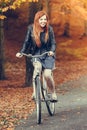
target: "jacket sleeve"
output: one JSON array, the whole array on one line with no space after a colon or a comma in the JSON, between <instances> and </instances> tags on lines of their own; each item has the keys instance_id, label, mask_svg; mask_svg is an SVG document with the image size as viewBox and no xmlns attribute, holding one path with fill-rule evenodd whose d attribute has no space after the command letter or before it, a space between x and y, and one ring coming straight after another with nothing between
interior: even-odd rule
<instances>
[{"instance_id":1,"label":"jacket sleeve","mask_svg":"<svg viewBox=\"0 0 87 130\"><path fill-rule=\"evenodd\" d=\"M50 50L54 52L55 52L56 47L56 43L55 39L54 32L52 27L50 27L50 38L49 36L51 44L51 49Z\"/></svg>"},{"instance_id":2,"label":"jacket sleeve","mask_svg":"<svg viewBox=\"0 0 87 130\"><path fill-rule=\"evenodd\" d=\"M31 27L29 25L28 28L26 36L21 50L20 49L20 53L22 53L26 52L28 48L30 43L29 44L30 39Z\"/></svg>"}]
</instances>

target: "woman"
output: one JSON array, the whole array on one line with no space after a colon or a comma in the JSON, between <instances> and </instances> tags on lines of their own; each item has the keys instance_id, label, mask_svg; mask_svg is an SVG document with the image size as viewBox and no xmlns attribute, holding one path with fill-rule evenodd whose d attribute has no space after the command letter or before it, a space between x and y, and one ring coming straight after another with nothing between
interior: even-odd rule
<instances>
[{"instance_id":1,"label":"woman","mask_svg":"<svg viewBox=\"0 0 87 130\"><path fill-rule=\"evenodd\" d=\"M57 100L57 96L55 92L55 87L53 78L52 74L52 70L54 66L55 60L55 56L54 56L56 45L55 39L54 37L54 33L52 28L49 24L49 21L48 16L45 11L40 11L38 12L37 12L34 19L34 23L33 25L29 25L26 37L22 48L21 51L16 54L16 57L22 57L22 53L31 53L33 55L41 54L45 52L49 51L49 52L48 56L47 54L42 57L38 58L37 57L37 62L34 61L34 59L32 60L34 68L33 79L33 99L35 96L35 80L36 68L38 65L40 75L42 70L43 70L43 75L46 82L49 87L49 89L52 93L52 98L53 100Z\"/></svg>"}]
</instances>

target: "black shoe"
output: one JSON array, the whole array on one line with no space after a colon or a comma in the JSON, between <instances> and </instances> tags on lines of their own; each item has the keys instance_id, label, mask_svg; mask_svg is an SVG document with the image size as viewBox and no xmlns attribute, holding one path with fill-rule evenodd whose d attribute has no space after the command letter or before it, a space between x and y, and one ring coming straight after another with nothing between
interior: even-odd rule
<instances>
[{"instance_id":1,"label":"black shoe","mask_svg":"<svg viewBox=\"0 0 87 130\"><path fill-rule=\"evenodd\" d=\"M52 102L58 102L58 98L56 94L57 93L52 93L51 103Z\"/></svg>"}]
</instances>

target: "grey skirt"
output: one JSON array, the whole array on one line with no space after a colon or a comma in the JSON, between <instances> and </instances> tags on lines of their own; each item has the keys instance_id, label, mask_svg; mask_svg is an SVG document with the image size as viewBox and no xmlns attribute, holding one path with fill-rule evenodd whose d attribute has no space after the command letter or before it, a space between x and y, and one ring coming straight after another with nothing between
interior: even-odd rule
<instances>
[{"instance_id":1,"label":"grey skirt","mask_svg":"<svg viewBox=\"0 0 87 130\"><path fill-rule=\"evenodd\" d=\"M46 55L47 56L44 56L40 58L35 58L37 59L33 58L32 62L39 61L42 65L43 69L49 69L53 70L55 65L55 57L54 56L50 56Z\"/></svg>"}]
</instances>

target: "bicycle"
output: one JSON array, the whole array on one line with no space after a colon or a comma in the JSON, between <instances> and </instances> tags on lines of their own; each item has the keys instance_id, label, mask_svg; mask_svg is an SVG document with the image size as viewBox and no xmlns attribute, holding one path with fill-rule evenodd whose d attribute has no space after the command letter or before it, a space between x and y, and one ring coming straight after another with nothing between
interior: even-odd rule
<instances>
[{"instance_id":1,"label":"bicycle","mask_svg":"<svg viewBox=\"0 0 87 130\"><path fill-rule=\"evenodd\" d=\"M40 77L38 70L37 68L37 73L35 79L35 89L36 93L35 91L36 95L35 101L36 105L37 117L37 124L41 124L41 102L45 102L46 104L47 109L50 116L53 116L55 112L55 102L51 99L51 95L49 92L48 94L47 85L45 81L43 75L42 78L42 83ZM46 52L40 55L34 55L23 53L21 54L30 58L35 58L42 57L44 55L49 54L49 52ZM42 93L43 100L42 101L41 94Z\"/></svg>"}]
</instances>

